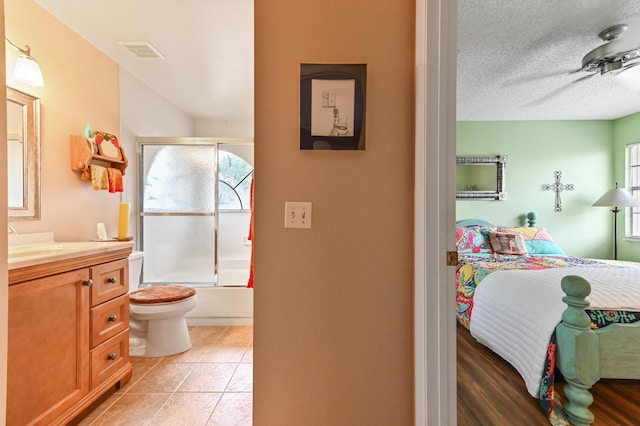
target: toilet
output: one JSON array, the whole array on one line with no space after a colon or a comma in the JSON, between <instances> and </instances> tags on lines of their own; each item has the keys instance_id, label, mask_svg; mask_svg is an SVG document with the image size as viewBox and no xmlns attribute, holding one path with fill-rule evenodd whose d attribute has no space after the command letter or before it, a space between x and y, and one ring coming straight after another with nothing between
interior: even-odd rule
<instances>
[{"instance_id":1,"label":"toilet","mask_svg":"<svg viewBox=\"0 0 640 426\"><path fill-rule=\"evenodd\" d=\"M191 348L191 341L184 316L197 305L197 297L195 289L186 286L176 285L166 285L152 286L139 289L141 277L143 258L143 252L133 251L129 257L130 355L141 357L161 357L181 353Z\"/></svg>"}]
</instances>

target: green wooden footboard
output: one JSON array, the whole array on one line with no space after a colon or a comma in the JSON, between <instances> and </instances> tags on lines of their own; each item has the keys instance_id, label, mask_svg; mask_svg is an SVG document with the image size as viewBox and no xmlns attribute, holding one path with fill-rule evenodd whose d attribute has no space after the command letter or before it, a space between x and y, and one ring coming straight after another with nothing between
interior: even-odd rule
<instances>
[{"instance_id":1,"label":"green wooden footboard","mask_svg":"<svg viewBox=\"0 0 640 426\"><path fill-rule=\"evenodd\" d=\"M561 281L561 286L566 296L562 298L568 308L563 312L562 321L556 328L557 344L557 367L562 373L567 382L564 388L567 401L563 406L570 422L577 426L590 425L594 420L594 416L588 408L594 401L589 389L601 378L640 379L640 355L637 349L640 344L640 325L636 324L613 324L595 331L590 328L591 321L584 310L590 305L586 298L590 293L591 287L587 280L579 276L566 276Z\"/></svg>"}]
</instances>

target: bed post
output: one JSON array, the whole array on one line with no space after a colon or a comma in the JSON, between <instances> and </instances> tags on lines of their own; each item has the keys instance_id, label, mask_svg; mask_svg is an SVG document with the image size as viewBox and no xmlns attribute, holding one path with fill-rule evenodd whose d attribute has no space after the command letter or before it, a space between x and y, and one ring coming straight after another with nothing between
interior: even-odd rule
<instances>
[{"instance_id":1,"label":"bed post","mask_svg":"<svg viewBox=\"0 0 640 426\"><path fill-rule=\"evenodd\" d=\"M597 335L590 327L591 322L584 310L590 304L585 298L591 293L590 284L580 276L570 275L561 279L561 287L566 295L563 300L568 306L562 315L562 322L556 327L557 345L557 365L567 382L563 389L568 401L564 405L564 409L570 422L576 426L589 425L594 421L594 416L588 408L593 402L593 398L588 389L600 379L599 358L599 340Z\"/></svg>"},{"instance_id":2,"label":"bed post","mask_svg":"<svg viewBox=\"0 0 640 426\"><path fill-rule=\"evenodd\" d=\"M528 212L526 216L527 222L527 226L530 227L534 227L536 226L537 218L537 213L535 212Z\"/></svg>"}]
</instances>

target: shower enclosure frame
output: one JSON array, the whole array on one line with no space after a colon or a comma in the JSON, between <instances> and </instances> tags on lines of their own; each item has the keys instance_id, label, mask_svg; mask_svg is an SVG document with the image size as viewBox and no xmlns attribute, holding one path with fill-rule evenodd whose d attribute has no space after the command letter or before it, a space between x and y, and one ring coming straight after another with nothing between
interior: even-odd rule
<instances>
[{"instance_id":1,"label":"shower enclosure frame","mask_svg":"<svg viewBox=\"0 0 640 426\"><path fill-rule=\"evenodd\" d=\"M144 217L173 216L177 217L198 216L204 217L213 215L213 250L214 254L213 265L213 283L195 284L196 286L207 285L219 286L219 246L218 242L219 236L219 220L220 216L218 199L219 189L219 159L220 145L241 144L254 144L253 138L194 137L137 137L136 142L137 171L136 184L138 191L137 204L135 210L137 214L136 238L139 250L144 251ZM186 146L214 146L213 173L216 178L214 183L215 199L213 212L209 213L179 212L144 212L142 209L144 205L145 181L143 174L145 171L143 153L143 145ZM143 286L149 284L142 281Z\"/></svg>"}]
</instances>

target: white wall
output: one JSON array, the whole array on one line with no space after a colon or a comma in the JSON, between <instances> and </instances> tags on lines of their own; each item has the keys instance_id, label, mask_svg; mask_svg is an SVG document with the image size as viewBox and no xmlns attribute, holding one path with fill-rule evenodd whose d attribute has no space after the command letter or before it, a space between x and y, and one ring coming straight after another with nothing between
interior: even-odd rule
<instances>
[{"instance_id":1,"label":"white wall","mask_svg":"<svg viewBox=\"0 0 640 426\"><path fill-rule=\"evenodd\" d=\"M122 197L123 201L131 202L130 231L131 235L136 235L137 223L137 199L138 193L137 189L138 163L135 141L137 137L145 137L194 136L194 123L192 119L179 110L175 106L125 70L120 67L120 141L129 160L129 166L124 177L124 191Z\"/></svg>"},{"instance_id":2,"label":"white wall","mask_svg":"<svg viewBox=\"0 0 640 426\"><path fill-rule=\"evenodd\" d=\"M253 118L253 113L251 112L250 117L242 118L232 118L210 119L206 120L200 119L195 119L195 136L204 137L238 137L240 138L253 137L254 133ZM252 102L248 107L253 107Z\"/></svg>"}]
</instances>

